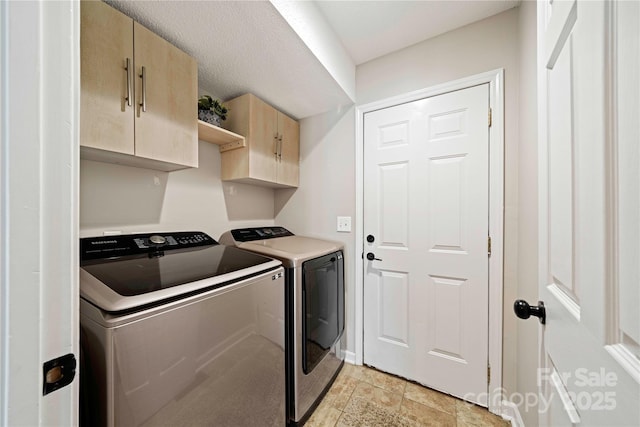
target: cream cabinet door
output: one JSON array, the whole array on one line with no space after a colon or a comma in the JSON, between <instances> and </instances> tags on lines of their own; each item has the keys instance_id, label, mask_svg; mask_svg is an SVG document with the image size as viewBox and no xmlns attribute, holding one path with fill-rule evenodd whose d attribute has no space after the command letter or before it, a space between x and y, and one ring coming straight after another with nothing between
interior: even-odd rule
<instances>
[{"instance_id":1,"label":"cream cabinet door","mask_svg":"<svg viewBox=\"0 0 640 427\"><path fill-rule=\"evenodd\" d=\"M222 164L222 180L227 181L235 181L279 188L286 187L297 187L299 172L299 123L295 121L252 94L246 94L225 102L230 111L228 119L224 125L227 129L244 136L247 142L247 147L235 150L226 151L221 154Z\"/></svg>"},{"instance_id":2,"label":"cream cabinet door","mask_svg":"<svg viewBox=\"0 0 640 427\"><path fill-rule=\"evenodd\" d=\"M250 102L251 116L250 130L249 153L250 158L249 167L249 171L250 177L261 181L276 182L277 176L276 171L277 149L277 110L255 96L250 96Z\"/></svg>"},{"instance_id":3,"label":"cream cabinet door","mask_svg":"<svg viewBox=\"0 0 640 427\"><path fill-rule=\"evenodd\" d=\"M135 83L136 91L135 155L141 157L193 167L198 167L197 108L197 64L194 59L138 23L134 23L133 35L135 50Z\"/></svg>"},{"instance_id":4,"label":"cream cabinet door","mask_svg":"<svg viewBox=\"0 0 640 427\"><path fill-rule=\"evenodd\" d=\"M299 126L298 122L281 113L278 113L278 130L281 137L279 151L277 167L277 183L288 186L297 187L299 183Z\"/></svg>"},{"instance_id":5,"label":"cream cabinet door","mask_svg":"<svg viewBox=\"0 0 640 427\"><path fill-rule=\"evenodd\" d=\"M81 6L81 106L80 145L126 154L134 154L134 110L132 96L127 95L132 91L133 67L133 20L102 2L96 1L82 1ZM130 71L125 68L128 60Z\"/></svg>"}]
</instances>

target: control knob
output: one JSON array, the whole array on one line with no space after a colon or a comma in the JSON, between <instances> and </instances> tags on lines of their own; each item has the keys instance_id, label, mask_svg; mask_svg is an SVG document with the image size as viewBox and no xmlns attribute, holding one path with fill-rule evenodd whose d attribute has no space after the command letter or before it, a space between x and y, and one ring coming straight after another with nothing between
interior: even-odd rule
<instances>
[{"instance_id":1,"label":"control knob","mask_svg":"<svg viewBox=\"0 0 640 427\"><path fill-rule=\"evenodd\" d=\"M160 235L151 235L149 239L150 243L154 244L155 245L162 245L166 243L166 238Z\"/></svg>"}]
</instances>

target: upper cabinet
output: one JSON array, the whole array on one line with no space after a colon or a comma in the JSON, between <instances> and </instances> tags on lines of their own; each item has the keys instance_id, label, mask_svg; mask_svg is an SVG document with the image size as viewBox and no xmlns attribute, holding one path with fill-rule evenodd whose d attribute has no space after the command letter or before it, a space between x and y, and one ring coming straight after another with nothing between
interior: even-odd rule
<instances>
[{"instance_id":1,"label":"upper cabinet","mask_svg":"<svg viewBox=\"0 0 640 427\"><path fill-rule=\"evenodd\" d=\"M247 146L221 153L221 176L223 181L236 181L280 188L294 188L298 186L299 180L299 123L269 105L252 94L246 94L225 102L230 112L225 124L226 128L245 137Z\"/></svg>"},{"instance_id":2,"label":"upper cabinet","mask_svg":"<svg viewBox=\"0 0 640 427\"><path fill-rule=\"evenodd\" d=\"M167 171L198 166L198 125L196 112L197 98L197 64L194 59L120 12L100 1L83 1L81 5L81 119L80 134L81 154L83 158Z\"/></svg>"}]
</instances>

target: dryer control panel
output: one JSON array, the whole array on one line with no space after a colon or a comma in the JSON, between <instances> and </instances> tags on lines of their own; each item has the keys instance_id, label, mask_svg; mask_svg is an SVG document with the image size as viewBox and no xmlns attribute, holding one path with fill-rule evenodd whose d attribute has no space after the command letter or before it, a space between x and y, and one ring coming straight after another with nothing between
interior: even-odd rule
<instances>
[{"instance_id":1,"label":"dryer control panel","mask_svg":"<svg viewBox=\"0 0 640 427\"><path fill-rule=\"evenodd\" d=\"M273 226L271 227L262 227L238 229L231 230L231 234L236 242L247 242L251 241L290 236L295 235L283 227L277 226Z\"/></svg>"}]
</instances>

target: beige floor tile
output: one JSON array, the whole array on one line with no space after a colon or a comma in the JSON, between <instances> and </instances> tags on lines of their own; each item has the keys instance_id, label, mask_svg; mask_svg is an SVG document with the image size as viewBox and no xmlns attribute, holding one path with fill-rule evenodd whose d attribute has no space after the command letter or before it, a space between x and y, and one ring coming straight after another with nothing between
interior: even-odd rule
<instances>
[{"instance_id":1,"label":"beige floor tile","mask_svg":"<svg viewBox=\"0 0 640 427\"><path fill-rule=\"evenodd\" d=\"M374 386L365 382L360 382L354 390L348 403L344 408L344 412L355 413L361 411L363 403L372 404L381 407L388 411L394 412L399 409L402 399L402 395L390 392Z\"/></svg>"},{"instance_id":2,"label":"beige floor tile","mask_svg":"<svg viewBox=\"0 0 640 427\"><path fill-rule=\"evenodd\" d=\"M460 400L456 402L456 414L457 422L459 427L469 426L488 427L508 427L510 423L498 416L490 413L487 409Z\"/></svg>"},{"instance_id":3,"label":"beige floor tile","mask_svg":"<svg viewBox=\"0 0 640 427\"><path fill-rule=\"evenodd\" d=\"M355 365L348 363L344 363L343 367L340 372L339 376L349 376L357 379L361 379L363 373L367 367L360 365Z\"/></svg>"},{"instance_id":4,"label":"beige floor tile","mask_svg":"<svg viewBox=\"0 0 640 427\"><path fill-rule=\"evenodd\" d=\"M331 406L342 411L347 404L352 394L359 382L359 380L353 377L346 375L339 375L322 401L325 402Z\"/></svg>"},{"instance_id":5,"label":"beige floor tile","mask_svg":"<svg viewBox=\"0 0 640 427\"><path fill-rule=\"evenodd\" d=\"M455 416L456 412L456 402L458 399L431 389L413 383L407 382L404 394L404 398L450 414Z\"/></svg>"},{"instance_id":6,"label":"beige floor tile","mask_svg":"<svg viewBox=\"0 0 640 427\"><path fill-rule=\"evenodd\" d=\"M357 426L366 427L420 427L419 423L399 413L396 408L383 407L364 398L360 397L352 397L348 406L348 411L343 412L337 424L338 427L353 427Z\"/></svg>"},{"instance_id":7,"label":"beige floor tile","mask_svg":"<svg viewBox=\"0 0 640 427\"><path fill-rule=\"evenodd\" d=\"M416 427L439 426L508 427L509 423L501 418L490 413L485 409L462 401L447 395L370 368L346 364L325 397L305 426L310 427L350 427L354 426L371 427Z\"/></svg>"},{"instance_id":8,"label":"beige floor tile","mask_svg":"<svg viewBox=\"0 0 640 427\"><path fill-rule=\"evenodd\" d=\"M361 373L360 379L370 384L384 389L393 393L403 394L407 381L401 378L367 367Z\"/></svg>"},{"instance_id":9,"label":"beige floor tile","mask_svg":"<svg viewBox=\"0 0 640 427\"><path fill-rule=\"evenodd\" d=\"M327 404L323 401L316 409L313 414L304 424L305 427L331 427L335 426L342 413L340 410L333 407Z\"/></svg>"},{"instance_id":10,"label":"beige floor tile","mask_svg":"<svg viewBox=\"0 0 640 427\"><path fill-rule=\"evenodd\" d=\"M403 399L400 410L400 414L411 420L416 422L422 425L438 427L456 427L456 417L453 415L416 402L408 399Z\"/></svg>"}]
</instances>

